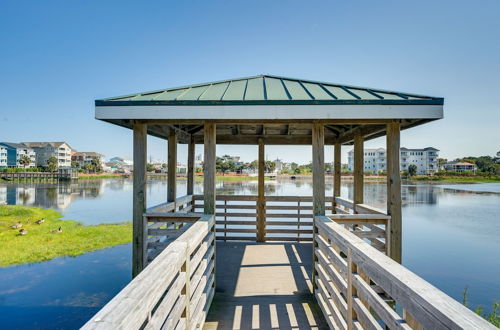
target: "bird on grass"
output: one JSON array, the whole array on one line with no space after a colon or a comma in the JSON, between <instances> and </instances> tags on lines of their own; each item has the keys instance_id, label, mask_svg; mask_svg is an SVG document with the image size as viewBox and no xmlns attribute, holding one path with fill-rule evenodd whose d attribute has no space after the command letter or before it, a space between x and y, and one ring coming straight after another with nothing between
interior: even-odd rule
<instances>
[{"instance_id":1,"label":"bird on grass","mask_svg":"<svg viewBox=\"0 0 500 330\"><path fill-rule=\"evenodd\" d=\"M59 229L51 230L51 233L61 233L62 231L62 227L57 228Z\"/></svg>"},{"instance_id":2,"label":"bird on grass","mask_svg":"<svg viewBox=\"0 0 500 330\"><path fill-rule=\"evenodd\" d=\"M22 229L20 230L19 231L19 235L25 235L29 232L26 231L28 230Z\"/></svg>"},{"instance_id":3,"label":"bird on grass","mask_svg":"<svg viewBox=\"0 0 500 330\"><path fill-rule=\"evenodd\" d=\"M10 227L14 228L12 229L18 229L22 227L22 223L18 222Z\"/></svg>"},{"instance_id":4,"label":"bird on grass","mask_svg":"<svg viewBox=\"0 0 500 330\"><path fill-rule=\"evenodd\" d=\"M45 222L45 219L43 218L41 219L40 219L36 221L34 222L39 225Z\"/></svg>"}]
</instances>

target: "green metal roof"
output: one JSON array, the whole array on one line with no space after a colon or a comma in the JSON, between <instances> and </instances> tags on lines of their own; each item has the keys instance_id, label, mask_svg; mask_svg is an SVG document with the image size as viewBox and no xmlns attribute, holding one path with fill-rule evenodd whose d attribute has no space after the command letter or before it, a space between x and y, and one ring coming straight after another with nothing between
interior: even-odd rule
<instances>
[{"instance_id":1,"label":"green metal roof","mask_svg":"<svg viewBox=\"0 0 500 330\"><path fill-rule=\"evenodd\" d=\"M410 104L431 105L443 105L443 98L427 96L368 88L350 86L338 84L305 80L268 75L262 75L251 77L234 79L201 84L166 89L110 98L95 101L96 106L158 105L300 105L309 104L313 105L330 104L369 104L402 105Z\"/></svg>"}]
</instances>

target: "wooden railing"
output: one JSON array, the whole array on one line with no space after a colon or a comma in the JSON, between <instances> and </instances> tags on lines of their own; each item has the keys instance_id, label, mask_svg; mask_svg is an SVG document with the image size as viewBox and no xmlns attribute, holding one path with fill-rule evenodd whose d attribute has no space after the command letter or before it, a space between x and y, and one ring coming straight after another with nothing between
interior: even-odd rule
<instances>
[{"instance_id":1,"label":"wooden railing","mask_svg":"<svg viewBox=\"0 0 500 330\"><path fill-rule=\"evenodd\" d=\"M136 277L89 321L84 325L83 329L197 329L202 328L215 291L215 235L214 231L215 219L214 215L203 215L190 225L188 229L172 242Z\"/></svg>"},{"instance_id":2,"label":"wooden railing","mask_svg":"<svg viewBox=\"0 0 500 330\"><path fill-rule=\"evenodd\" d=\"M355 213L360 214L386 214L386 212L380 209L371 206L366 204L354 204L352 200L340 197L335 197L335 213L340 214L351 214Z\"/></svg>"},{"instance_id":3,"label":"wooden railing","mask_svg":"<svg viewBox=\"0 0 500 330\"><path fill-rule=\"evenodd\" d=\"M266 196L264 210L264 227L265 241L312 241L313 228L312 225L313 216L312 211L312 196ZM228 240L251 241L257 241L258 223L257 196L223 195L216 195L216 216L217 240L230 241ZM193 195L193 210L197 212L203 211L203 195ZM330 200L326 206L326 210L332 210L332 201Z\"/></svg>"},{"instance_id":4,"label":"wooden railing","mask_svg":"<svg viewBox=\"0 0 500 330\"><path fill-rule=\"evenodd\" d=\"M192 209L193 198L192 194L177 198L174 202L163 203L149 208L144 215L144 224L147 235L147 242L144 253L145 266L162 252L164 248L181 235L188 229L190 224L197 220L201 214L188 214Z\"/></svg>"},{"instance_id":5,"label":"wooden railing","mask_svg":"<svg viewBox=\"0 0 500 330\"><path fill-rule=\"evenodd\" d=\"M357 215L319 216L315 218L318 231L315 235L315 295L327 321L332 329L383 329L388 328L395 329L495 329L488 322L384 254L370 246L367 242L345 227L347 219L352 218L355 223Z\"/></svg>"}]
</instances>

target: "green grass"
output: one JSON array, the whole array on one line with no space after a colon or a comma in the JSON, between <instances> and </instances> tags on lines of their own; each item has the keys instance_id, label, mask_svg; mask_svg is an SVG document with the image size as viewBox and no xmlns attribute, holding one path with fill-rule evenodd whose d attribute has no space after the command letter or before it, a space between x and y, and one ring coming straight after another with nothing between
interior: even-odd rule
<instances>
[{"instance_id":1,"label":"green grass","mask_svg":"<svg viewBox=\"0 0 500 330\"><path fill-rule=\"evenodd\" d=\"M473 311L478 315L482 317L493 325L499 328L500 328L500 315L499 311L500 303L495 301L490 311L488 312L484 312L484 308L483 306L479 306L474 310ZM468 298L468 287L465 287L464 291L463 296L462 304L467 307L470 308Z\"/></svg>"},{"instance_id":2,"label":"green grass","mask_svg":"<svg viewBox=\"0 0 500 330\"><path fill-rule=\"evenodd\" d=\"M258 179L258 177L254 176L225 176L217 175L216 177L216 181L257 181ZM197 176L199 175L195 176L195 181L201 181L203 180L203 176ZM270 179L269 177L265 177L265 180L269 180Z\"/></svg>"},{"instance_id":3,"label":"green grass","mask_svg":"<svg viewBox=\"0 0 500 330\"><path fill-rule=\"evenodd\" d=\"M115 178L121 178L124 176L117 174L79 174L78 177L78 179L82 180L89 179L98 179Z\"/></svg>"},{"instance_id":4,"label":"green grass","mask_svg":"<svg viewBox=\"0 0 500 330\"><path fill-rule=\"evenodd\" d=\"M77 256L87 252L130 242L132 237L132 227L130 223L112 224L104 224L93 226L85 226L76 221L68 220L61 220L62 214L54 210L20 206L13 206L1 205L0 210L0 267L26 263L40 262L63 256ZM19 235L19 229L14 229L10 227L17 222L23 223L21 227L27 230L27 235ZM43 224L37 225L35 221L42 218L46 219ZM52 233L51 231L59 228L62 227L62 233Z\"/></svg>"}]
</instances>

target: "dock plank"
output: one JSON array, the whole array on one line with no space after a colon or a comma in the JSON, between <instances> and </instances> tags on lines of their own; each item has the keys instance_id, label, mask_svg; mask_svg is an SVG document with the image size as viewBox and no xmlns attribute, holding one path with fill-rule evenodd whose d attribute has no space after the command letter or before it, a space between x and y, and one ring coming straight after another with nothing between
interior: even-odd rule
<instances>
[{"instance_id":1,"label":"dock plank","mask_svg":"<svg viewBox=\"0 0 500 330\"><path fill-rule=\"evenodd\" d=\"M311 292L311 267L312 243L266 243L244 242L217 242L216 244L217 254L217 287L212 306L209 312L204 326L204 330L223 329L328 329L328 326Z\"/></svg>"}]
</instances>

